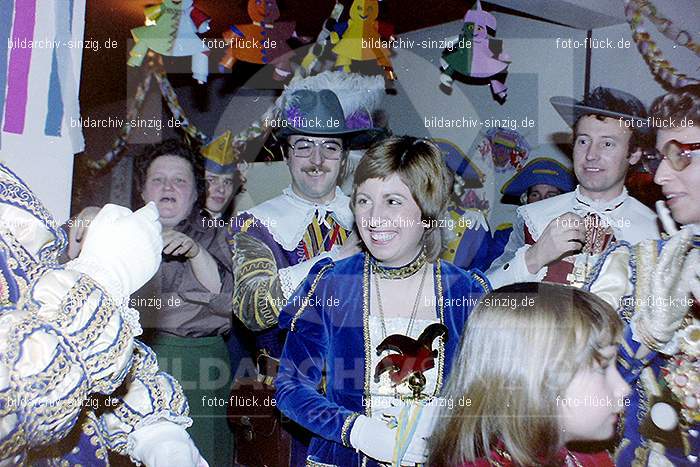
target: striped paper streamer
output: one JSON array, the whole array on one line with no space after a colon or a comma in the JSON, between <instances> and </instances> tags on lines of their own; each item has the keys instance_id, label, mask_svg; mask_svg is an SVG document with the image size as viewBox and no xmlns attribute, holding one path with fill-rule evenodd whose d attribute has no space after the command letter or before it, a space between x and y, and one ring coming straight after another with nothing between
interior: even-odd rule
<instances>
[{"instance_id":1,"label":"striped paper streamer","mask_svg":"<svg viewBox=\"0 0 700 467\"><path fill-rule=\"evenodd\" d=\"M4 131L11 133L22 134L24 130L28 92L29 70L31 59L32 49L27 47L21 48L12 48L10 55L7 92L5 110ZM15 17L13 26L12 41L16 44L25 41L32 41L36 17L36 0L17 0L14 9Z\"/></svg>"}]
</instances>

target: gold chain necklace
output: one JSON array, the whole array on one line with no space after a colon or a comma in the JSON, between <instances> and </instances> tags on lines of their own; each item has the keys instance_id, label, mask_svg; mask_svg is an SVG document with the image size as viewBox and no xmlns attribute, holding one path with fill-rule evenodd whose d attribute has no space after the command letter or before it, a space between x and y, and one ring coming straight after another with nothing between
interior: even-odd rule
<instances>
[{"instance_id":1,"label":"gold chain necklace","mask_svg":"<svg viewBox=\"0 0 700 467\"><path fill-rule=\"evenodd\" d=\"M411 331L417 314L418 306L420 302L420 297L422 296L422 292L428 268L424 268L419 287L407 328L405 334L407 337ZM382 338L387 337L387 332L384 315L379 284L379 274L373 273L373 275L375 282L375 287L377 291L377 299L380 321L382 329Z\"/></svg>"}]
</instances>

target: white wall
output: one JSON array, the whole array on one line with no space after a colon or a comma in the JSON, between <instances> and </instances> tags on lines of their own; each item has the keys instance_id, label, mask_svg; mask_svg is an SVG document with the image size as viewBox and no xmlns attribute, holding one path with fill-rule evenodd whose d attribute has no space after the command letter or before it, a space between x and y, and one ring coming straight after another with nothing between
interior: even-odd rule
<instances>
[{"instance_id":1,"label":"white wall","mask_svg":"<svg viewBox=\"0 0 700 467\"><path fill-rule=\"evenodd\" d=\"M583 41L586 32L535 20L495 12L498 23L496 37L503 40L503 48L512 58L506 83L509 87L507 101L502 106L493 99L489 86L478 86L455 82L452 94L448 96L439 89L439 63L442 49L397 49L393 61L399 77L396 95L385 98L385 105L392 130L396 133L447 139L458 145L486 175L486 185L479 192L494 208L488 214L492 227L511 220L516 205L498 205L501 198L500 188L512 173L495 172L492 165L476 155L473 146L476 139L481 140L488 128L459 129L426 127L425 118L436 117L477 119L482 122L495 120L515 120L519 131L531 145L530 157L547 156L558 159L570 166L569 157L553 144L568 139L569 129L549 103L549 98L556 95L581 96L584 86L585 50L557 47L557 38ZM401 35L404 40L412 39L418 43L424 40L437 40L458 34L462 26L461 20ZM525 117L535 121L534 128L521 128L520 124Z\"/></svg>"}]
</instances>

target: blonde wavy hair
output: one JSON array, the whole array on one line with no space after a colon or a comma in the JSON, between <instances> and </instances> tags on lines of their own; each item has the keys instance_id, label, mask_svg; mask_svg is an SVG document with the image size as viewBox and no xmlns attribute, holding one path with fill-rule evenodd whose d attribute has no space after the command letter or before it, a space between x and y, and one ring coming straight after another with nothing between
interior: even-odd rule
<instances>
[{"instance_id":1,"label":"blonde wavy hair","mask_svg":"<svg viewBox=\"0 0 700 467\"><path fill-rule=\"evenodd\" d=\"M466 329L462 336L459 351L443 396L455 400L453 408L441 408L436 428L431 439L431 456L429 465L456 465L483 457L488 457L496 444L501 442L516 465L541 465L550 461L564 444L556 397L562 396L578 370L603 361L602 349L621 340L622 324L615 311L604 301L591 293L567 286L547 283L523 283L503 287L485 296L469 317Z\"/></svg>"}]
</instances>

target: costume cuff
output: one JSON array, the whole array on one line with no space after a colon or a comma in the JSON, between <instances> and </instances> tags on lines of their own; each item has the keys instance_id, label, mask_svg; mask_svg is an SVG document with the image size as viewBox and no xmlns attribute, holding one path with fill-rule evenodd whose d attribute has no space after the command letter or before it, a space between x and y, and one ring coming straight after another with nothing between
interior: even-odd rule
<instances>
[{"instance_id":1,"label":"costume cuff","mask_svg":"<svg viewBox=\"0 0 700 467\"><path fill-rule=\"evenodd\" d=\"M636 342L644 344L653 351L668 355L673 355L679 351L679 331L675 332L669 341L665 342L660 342L645 331L645 326L641 314L635 314L630 321L630 327L633 338Z\"/></svg>"},{"instance_id":2,"label":"costume cuff","mask_svg":"<svg viewBox=\"0 0 700 467\"><path fill-rule=\"evenodd\" d=\"M321 259L334 257L334 253L330 252L325 252L313 258L298 264L285 268L279 270L278 273L283 294L285 299L287 300L293 295L295 291L308 275L312 267Z\"/></svg>"},{"instance_id":3,"label":"costume cuff","mask_svg":"<svg viewBox=\"0 0 700 467\"><path fill-rule=\"evenodd\" d=\"M503 286L515 283L526 282L541 282L547 272L547 267L541 268L537 273L533 274L529 272L525 259L525 253L531 247L528 245L524 245L515 252L515 256L509 261L505 263L499 268L491 272L487 277L491 285L494 290Z\"/></svg>"},{"instance_id":4,"label":"costume cuff","mask_svg":"<svg viewBox=\"0 0 700 467\"><path fill-rule=\"evenodd\" d=\"M116 279L114 274L112 273L100 263L89 258L79 256L65 265L65 269L75 271L84 274L92 279L104 288L115 302L121 304L127 299L127 292L123 290L122 284Z\"/></svg>"},{"instance_id":5,"label":"costume cuff","mask_svg":"<svg viewBox=\"0 0 700 467\"><path fill-rule=\"evenodd\" d=\"M341 439L343 446L348 447L352 447L351 438L350 440L352 429L356 421L361 414L354 412L345 419L341 431Z\"/></svg>"}]
</instances>

